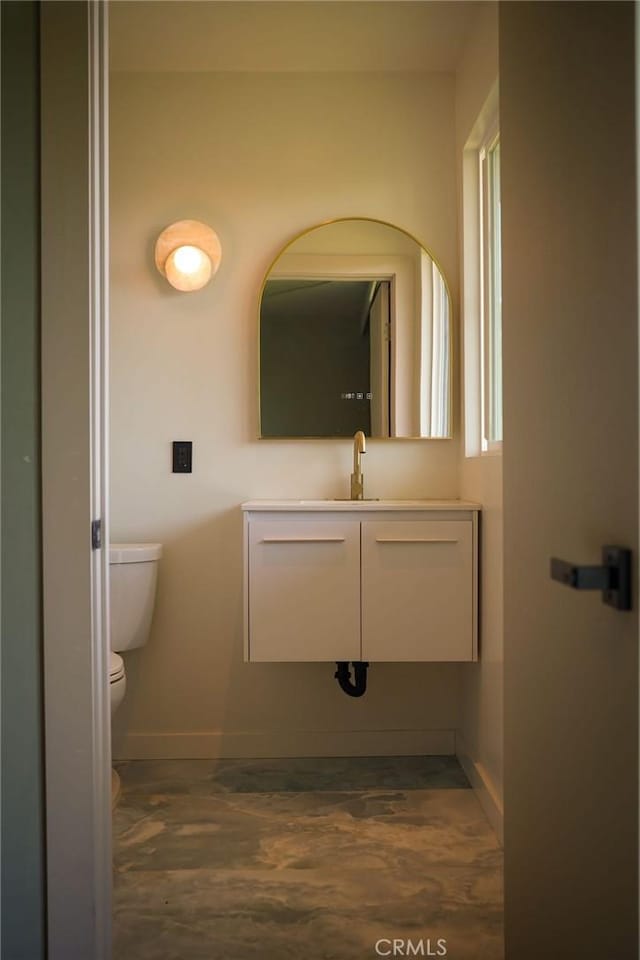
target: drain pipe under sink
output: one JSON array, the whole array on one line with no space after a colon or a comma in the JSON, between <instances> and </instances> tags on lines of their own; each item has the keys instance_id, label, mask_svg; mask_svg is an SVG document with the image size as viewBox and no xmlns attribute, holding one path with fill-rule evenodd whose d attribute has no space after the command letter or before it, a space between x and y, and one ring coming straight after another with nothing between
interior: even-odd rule
<instances>
[{"instance_id":1,"label":"drain pipe under sink","mask_svg":"<svg viewBox=\"0 0 640 960\"><path fill-rule=\"evenodd\" d=\"M352 697L360 697L366 692L367 674L368 662L353 661L354 677L354 682L351 681L350 663L346 661L341 662L336 662L337 669L334 676L337 679L341 689L348 695Z\"/></svg>"}]
</instances>

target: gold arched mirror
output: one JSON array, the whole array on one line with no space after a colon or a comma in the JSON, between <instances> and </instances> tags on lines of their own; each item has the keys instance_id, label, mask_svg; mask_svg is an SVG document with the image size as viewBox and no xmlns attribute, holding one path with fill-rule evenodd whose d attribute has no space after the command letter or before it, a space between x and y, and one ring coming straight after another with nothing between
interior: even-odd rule
<instances>
[{"instance_id":1,"label":"gold arched mirror","mask_svg":"<svg viewBox=\"0 0 640 960\"><path fill-rule=\"evenodd\" d=\"M360 429L373 438L447 438L451 436L451 303L447 284L434 258L408 233L387 223L363 219L344 219L314 227L287 245L272 265L263 284L260 305L260 436L264 438L348 438Z\"/></svg>"}]
</instances>

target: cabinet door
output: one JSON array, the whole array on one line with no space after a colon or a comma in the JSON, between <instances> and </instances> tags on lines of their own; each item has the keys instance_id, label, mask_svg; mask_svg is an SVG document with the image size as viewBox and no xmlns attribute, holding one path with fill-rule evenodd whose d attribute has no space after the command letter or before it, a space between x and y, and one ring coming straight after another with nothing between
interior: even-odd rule
<instances>
[{"instance_id":1,"label":"cabinet door","mask_svg":"<svg viewBox=\"0 0 640 960\"><path fill-rule=\"evenodd\" d=\"M474 598L473 521L393 521L388 522L366 521L362 527L362 658L373 661L460 661L474 659Z\"/></svg>"},{"instance_id":2,"label":"cabinet door","mask_svg":"<svg viewBox=\"0 0 640 960\"><path fill-rule=\"evenodd\" d=\"M358 521L271 518L250 520L248 538L249 560L248 568L249 656L250 661L327 661L360 659L360 526Z\"/></svg>"}]
</instances>

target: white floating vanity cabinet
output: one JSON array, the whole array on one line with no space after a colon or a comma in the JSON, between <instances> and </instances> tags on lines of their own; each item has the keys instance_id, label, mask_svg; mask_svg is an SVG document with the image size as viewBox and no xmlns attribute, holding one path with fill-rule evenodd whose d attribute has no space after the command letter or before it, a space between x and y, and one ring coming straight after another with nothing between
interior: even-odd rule
<instances>
[{"instance_id":1,"label":"white floating vanity cabinet","mask_svg":"<svg viewBox=\"0 0 640 960\"><path fill-rule=\"evenodd\" d=\"M242 505L244 517L244 612L245 660L260 662L331 661L471 661L477 659L478 504L462 501L251 501Z\"/></svg>"}]
</instances>

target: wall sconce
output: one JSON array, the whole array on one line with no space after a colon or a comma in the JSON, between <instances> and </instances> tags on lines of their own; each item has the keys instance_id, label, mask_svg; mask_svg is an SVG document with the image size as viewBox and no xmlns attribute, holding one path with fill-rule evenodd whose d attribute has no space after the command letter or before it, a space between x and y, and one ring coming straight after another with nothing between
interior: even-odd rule
<instances>
[{"instance_id":1,"label":"wall sconce","mask_svg":"<svg viewBox=\"0 0 640 960\"><path fill-rule=\"evenodd\" d=\"M158 270L175 289L185 292L198 290L205 286L217 271L221 261L221 245L217 234L205 224L194 220L183 220L172 224L163 230L159 236L155 248L155 262Z\"/></svg>"}]
</instances>

